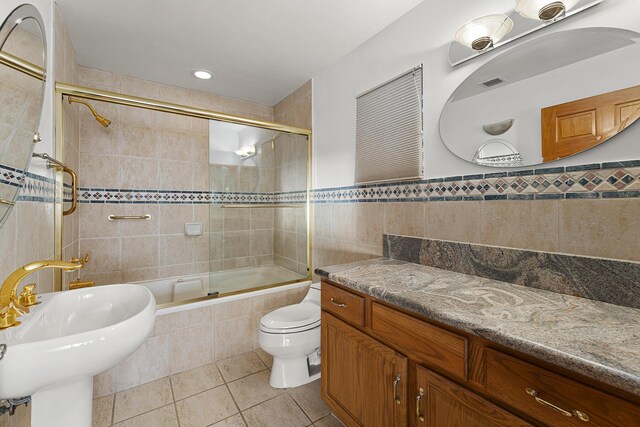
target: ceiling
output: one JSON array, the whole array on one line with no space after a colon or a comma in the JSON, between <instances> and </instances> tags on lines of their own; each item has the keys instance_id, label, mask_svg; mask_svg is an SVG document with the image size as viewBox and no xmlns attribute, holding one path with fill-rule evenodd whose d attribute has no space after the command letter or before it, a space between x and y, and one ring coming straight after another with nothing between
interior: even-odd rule
<instances>
[{"instance_id":1,"label":"ceiling","mask_svg":"<svg viewBox=\"0 0 640 427\"><path fill-rule=\"evenodd\" d=\"M351 51L422 1L417 0L140 0L57 0L75 48L80 65L104 70L148 80L252 101L273 106L314 75ZM193 69L208 69L216 76L208 81L197 80L190 74Z\"/></svg>"}]
</instances>

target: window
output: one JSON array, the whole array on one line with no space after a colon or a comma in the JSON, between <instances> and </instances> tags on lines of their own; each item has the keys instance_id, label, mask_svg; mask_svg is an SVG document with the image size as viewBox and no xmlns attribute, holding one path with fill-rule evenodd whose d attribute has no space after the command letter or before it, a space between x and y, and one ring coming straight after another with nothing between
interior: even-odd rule
<instances>
[{"instance_id":1,"label":"window","mask_svg":"<svg viewBox=\"0 0 640 427\"><path fill-rule=\"evenodd\" d=\"M356 98L356 156L355 183L367 183L421 178L423 172L422 139L422 66L419 66L361 95Z\"/></svg>"}]
</instances>

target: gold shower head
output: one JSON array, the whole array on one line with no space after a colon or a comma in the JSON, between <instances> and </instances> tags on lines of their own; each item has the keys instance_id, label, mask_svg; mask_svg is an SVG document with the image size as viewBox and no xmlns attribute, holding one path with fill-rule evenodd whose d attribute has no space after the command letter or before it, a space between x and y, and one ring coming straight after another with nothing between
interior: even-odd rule
<instances>
[{"instance_id":1,"label":"gold shower head","mask_svg":"<svg viewBox=\"0 0 640 427\"><path fill-rule=\"evenodd\" d=\"M68 101L70 104L74 102L82 104L88 107L95 118L100 124L106 128L107 127L111 124L111 121L102 116L98 114L94 108L88 103L85 101L69 97Z\"/></svg>"}]
</instances>

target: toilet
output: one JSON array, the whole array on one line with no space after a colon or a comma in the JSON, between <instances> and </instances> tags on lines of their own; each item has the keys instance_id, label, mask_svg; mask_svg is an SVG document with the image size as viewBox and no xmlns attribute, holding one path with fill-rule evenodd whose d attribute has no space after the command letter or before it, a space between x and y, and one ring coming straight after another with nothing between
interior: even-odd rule
<instances>
[{"instance_id":1,"label":"toilet","mask_svg":"<svg viewBox=\"0 0 640 427\"><path fill-rule=\"evenodd\" d=\"M288 388L300 386L320 378L319 365L319 352L321 337L320 329L321 305L320 283L313 283L302 303L282 307L263 316L260 321L259 344L262 349L273 356L273 363L270 380L270 385L275 388Z\"/></svg>"}]
</instances>

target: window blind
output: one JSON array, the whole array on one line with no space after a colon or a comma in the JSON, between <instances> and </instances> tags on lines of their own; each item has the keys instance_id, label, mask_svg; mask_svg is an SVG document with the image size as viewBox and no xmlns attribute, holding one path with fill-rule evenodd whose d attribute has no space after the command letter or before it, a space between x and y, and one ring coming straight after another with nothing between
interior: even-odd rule
<instances>
[{"instance_id":1,"label":"window blind","mask_svg":"<svg viewBox=\"0 0 640 427\"><path fill-rule=\"evenodd\" d=\"M355 183L366 183L421 178L423 169L422 104L422 66L413 69L361 95L356 98L356 154Z\"/></svg>"}]
</instances>

